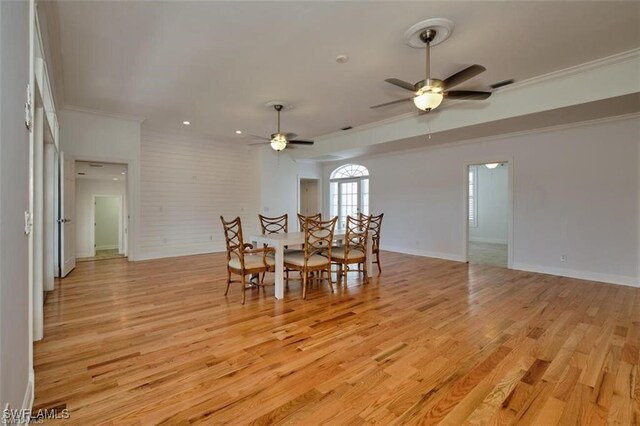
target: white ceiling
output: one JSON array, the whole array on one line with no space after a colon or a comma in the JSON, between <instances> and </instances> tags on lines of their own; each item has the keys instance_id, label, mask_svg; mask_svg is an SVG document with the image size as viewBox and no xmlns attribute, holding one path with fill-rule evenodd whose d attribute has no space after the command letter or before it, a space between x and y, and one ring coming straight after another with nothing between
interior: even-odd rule
<instances>
[{"instance_id":1,"label":"white ceiling","mask_svg":"<svg viewBox=\"0 0 640 426\"><path fill-rule=\"evenodd\" d=\"M105 180L112 181L116 179L119 181L126 181L127 165L123 164L102 163L96 162L90 162L76 161L75 170L77 179ZM122 174L124 171L125 175Z\"/></svg>"},{"instance_id":2,"label":"white ceiling","mask_svg":"<svg viewBox=\"0 0 640 426\"><path fill-rule=\"evenodd\" d=\"M404 30L425 18L442 17L455 21L453 36L432 50L432 74L441 79L473 63L485 65L488 71L459 88L483 89L489 84L512 77L519 81L640 47L640 2L370 2L159 2L64 1L57 2L65 104L108 112L145 117L146 128L176 132L185 131L238 142L248 140L233 133L237 129L266 136L274 131L275 116L262 105L269 100L282 99L293 103L296 108L283 114L283 129L309 139L348 126L357 126L411 111L411 104L373 110L368 106L406 96L407 92L383 82L384 78L395 77L414 82L423 78L424 51L408 47L403 40ZM338 54L349 54L350 62L340 65L334 61ZM183 119L193 122L189 129L181 125Z\"/></svg>"}]
</instances>

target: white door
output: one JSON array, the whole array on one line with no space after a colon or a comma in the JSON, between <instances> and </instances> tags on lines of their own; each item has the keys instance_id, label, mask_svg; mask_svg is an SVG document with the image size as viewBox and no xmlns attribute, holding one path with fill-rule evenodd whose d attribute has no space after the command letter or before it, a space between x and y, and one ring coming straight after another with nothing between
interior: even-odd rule
<instances>
[{"instance_id":1,"label":"white door","mask_svg":"<svg viewBox=\"0 0 640 426\"><path fill-rule=\"evenodd\" d=\"M61 276L64 277L75 268L76 262L75 239L75 231L75 160L67 158L61 151L60 157L61 161L60 176L60 216L58 220L60 228L61 268Z\"/></svg>"},{"instance_id":2,"label":"white door","mask_svg":"<svg viewBox=\"0 0 640 426\"><path fill-rule=\"evenodd\" d=\"M339 197L340 201L339 203L340 207L339 212L338 228L343 230L346 226L346 220L347 216L355 217L361 211L360 204L360 179L354 179L352 180L346 180L339 182Z\"/></svg>"},{"instance_id":3,"label":"white door","mask_svg":"<svg viewBox=\"0 0 640 426\"><path fill-rule=\"evenodd\" d=\"M369 214L369 179L368 178L342 178L331 181L330 186L330 216L338 216L337 229L344 229L346 225L347 216L355 217L358 213Z\"/></svg>"},{"instance_id":4,"label":"white door","mask_svg":"<svg viewBox=\"0 0 640 426\"><path fill-rule=\"evenodd\" d=\"M318 213L317 200L318 197L317 192L317 181L313 180L300 180L300 200L299 213L308 216L314 215Z\"/></svg>"}]
</instances>

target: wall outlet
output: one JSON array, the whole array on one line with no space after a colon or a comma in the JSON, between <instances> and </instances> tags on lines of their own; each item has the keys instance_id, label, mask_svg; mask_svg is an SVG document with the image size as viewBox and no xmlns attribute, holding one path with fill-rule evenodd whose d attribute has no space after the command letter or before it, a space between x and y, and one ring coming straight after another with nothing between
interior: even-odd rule
<instances>
[{"instance_id":1,"label":"wall outlet","mask_svg":"<svg viewBox=\"0 0 640 426\"><path fill-rule=\"evenodd\" d=\"M566 262L567 258L568 257L564 254L560 256L560 261L562 262Z\"/></svg>"}]
</instances>

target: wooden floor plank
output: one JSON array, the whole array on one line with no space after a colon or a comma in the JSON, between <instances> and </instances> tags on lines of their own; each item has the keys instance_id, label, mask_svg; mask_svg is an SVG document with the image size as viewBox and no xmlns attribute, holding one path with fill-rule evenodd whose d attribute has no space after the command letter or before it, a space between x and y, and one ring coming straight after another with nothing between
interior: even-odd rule
<instances>
[{"instance_id":1,"label":"wooden floor plank","mask_svg":"<svg viewBox=\"0 0 640 426\"><path fill-rule=\"evenodd\" d=\"M365 284L354 274L332 294L326 285L312 284L306 301L301 299L300 281L291 281L283 301L273 300L273 287L247 290L247 304L240 305L241 288L234 284L225 298L225 254L214 254L130 263L122 258L82 263L47 296L45 307L45 339L35 344L36 408L68 407L71 417L65 424L261 424L481 424L502 423L543 424L637 424L640 420L640 378L640 289L518 271L383 252L384 274Z\"/></svg>"}]
</instances>

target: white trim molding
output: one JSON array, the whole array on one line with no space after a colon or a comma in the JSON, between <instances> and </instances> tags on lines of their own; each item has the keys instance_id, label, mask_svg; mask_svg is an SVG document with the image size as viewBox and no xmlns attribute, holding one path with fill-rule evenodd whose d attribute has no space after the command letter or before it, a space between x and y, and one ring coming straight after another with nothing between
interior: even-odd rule
<instances>
[{"instance_id":1,"label":"white trim molding","mask_svg":"<svg viewBox=\"0 0 640 426\"><path fill-rule=\"evenodd\" d=\"M640 283L637 277L612 274L607 274L585 271L562 268L548 267L523 263L519 262L514 262L512 265L512 269L517 270L551 275L586 280L603 283L630 286L633 287L640 287Z\"/></svg>"},{"instance_id":2,"label":"white trim molding","mask_svg":"<svg viewBox=\"0 0 640 426\"><path fill-rule=\"evenodd\" d=\"M29 380L26 387L22 405L22 412L30 412L33 406L35 394L35 376L34 369L30 369L29 374ZM29 422L29 418L27 418L25 423L28 424Z\"/></svg>"},{"instance_id":3,"label":"white trim molding","mask_svg":"<svg viewBox=\"0 0 640 426\"><path fill-rule=\"evenodd\" d=\"M381 250L404 254L419 256L451 261L460 262L464 263L466 261L463 256L457 254L440 252L435 252L411 249L389 246L381 245Z\"/></svg>"}]
</instances>

